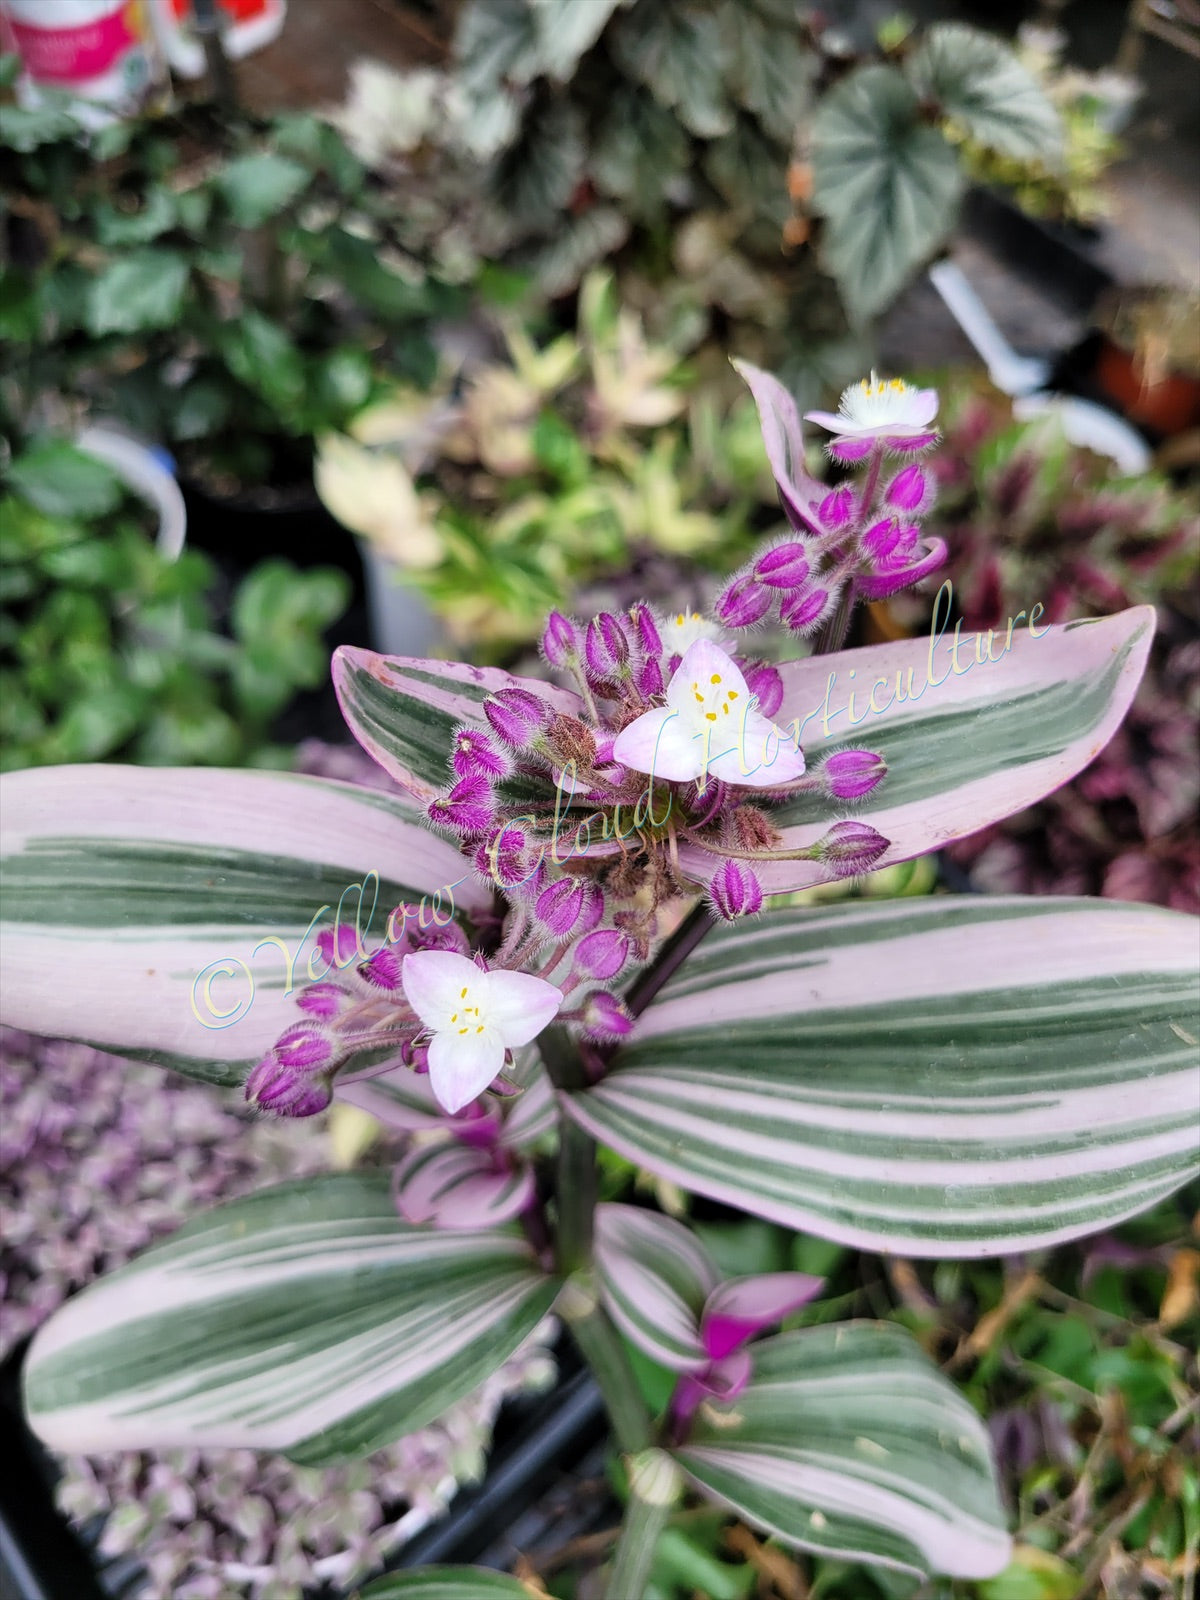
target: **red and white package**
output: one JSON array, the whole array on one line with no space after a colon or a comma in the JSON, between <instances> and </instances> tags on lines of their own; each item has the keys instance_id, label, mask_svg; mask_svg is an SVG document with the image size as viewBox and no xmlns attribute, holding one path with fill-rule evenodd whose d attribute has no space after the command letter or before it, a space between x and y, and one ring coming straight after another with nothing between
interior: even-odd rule
<instances>
[{"instance_id":1,"label":"red and white package","mask_svg":"<svg viewBox=\"0 0 1200 1600\"><path fill-rule=\"evenodd\" d=\"M41 103L47 91L70 94L76 114L86 125L97 127L120 117L137 114L168 91L165 68L141 0L25 0L1 0L4 47L15 50L23 62L17 95L26 106Z\"/></svg>"},{"instance_id":2,"label":"red and white package","mask_svg":"<svg viewBox=\"0 0 1200 1600\"><path fill-rule=\"evenodd\" d=\"M222 19L222 40L227 55L232 59L239 59L268 44L280 34L286 15L286 0L217 0L217 7ZM151 14L160 45L173 71L186 78L199 78L207 68L203 46L193 27L193 0L150 0Z\"/></svg>"}]
</instances>

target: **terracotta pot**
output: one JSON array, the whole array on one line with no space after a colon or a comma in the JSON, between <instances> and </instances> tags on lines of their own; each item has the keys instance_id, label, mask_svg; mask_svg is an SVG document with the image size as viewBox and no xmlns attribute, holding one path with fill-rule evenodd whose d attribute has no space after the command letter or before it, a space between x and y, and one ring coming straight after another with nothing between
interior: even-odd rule
<instances>
[{"instance_id":1,"label":"terracotta pot","mask_svg":"<svg viewBox=\"0 0 1200 1600\"><path fill-rule=\"evenodd\" d=\"M1097 388L1133 423L1167 439L1200 425L1200 379L1177 372L1169 372L1161 381L1147 385L1132 353L1104 334L1097 348L1092 376Z\"/></svg>"}]
</instances>

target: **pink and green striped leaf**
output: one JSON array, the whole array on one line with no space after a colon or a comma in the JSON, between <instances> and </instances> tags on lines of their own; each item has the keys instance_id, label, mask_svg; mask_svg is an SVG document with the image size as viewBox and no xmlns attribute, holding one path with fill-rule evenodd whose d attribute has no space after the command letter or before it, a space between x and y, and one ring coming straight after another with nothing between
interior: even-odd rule
<instances>
[{"instance_id":1,"label":"pink and green striped leaf","mask_svg":"<svg viewBox=\"0 0 1200 1600\"><path fill-rule=\"evenodd\" d=\"M784 704L773 720L802 744L811 769L839 747L866 747L884 755L888 776L852 813L891 841L878 866L912 859L1016 812L1069 780L1105 746L1124 716L1144 669L1154 625L1154 609L1142 606L1105 619L1029 631L1022 627L982 636L920 638L783 664ZM345 648L335 658L334 673L346 721L361 744L409 792L424 802L447 784L452 731L460 721L483 723L482 702L489 693L513 683L529 687L569 713L580 709L575 695L546 683L455 663L384 657ZM804 850L817 842L846 810L814 791L776 808L772 818L783 834L780 851ZM819 862L776 859L755 863L767 893L800 889L828 880L828 869ZM680 844L680 864L697 882L707 882L721 858L690 843ZM521 803L531 792L523 779L500 785L504 798ZM748 773L760 765L765 752L743 751Z\"/></svg>"},{"instance_id":2,"label":"pink and green striped leaf","mask_svg":"<svg viewBox=\"0 0 1200 1600\"><path fill-rule=\"evenodd\" d=\"M757 922L716 928L644 1014L598 1084L561 1102L591 1135L660 1177L763 1217L860 1248L959 1258L1014 1252L1073 1238L1135 1214L1173 1191L1197 1170L1196 1111L1200 1101L1200 923L1177 912L1106 901L969 897L898 900L771 913Z\"/></svg>"},{"instance_id":3,"label":"pink and green striped leaf","mask_svg":"<svg viewBox=\"0 0 1200 1600\"><path fill-rule=\"evenodd\" d=\"M427 909L443 915L480 910L488 898L455 850L421 825L407 801L349 785L269 772L74 766L23 771L0 778L0 956L5 976L0 1017L9 1024L46 1034L75 1038L217 1083L233 1084L296 1015L292 994L308 980L319 926L331 926L341 899L344 921L355 921L361 884L366 886L360 922L367 948L385 939L387 915L396 904L428 896Z\"/></svg>"},{"instance_id":4,"label":"pink and green striped leaf","mask_svg":"<svg viewBox=\"0 0 1200 1600\"><path fill-rule=\"evenodd\" d=\"M1154 608L1141 606L1105 619L1052 627L1036 636L1024 629L996 634L979 642L983 663L976 662L977 635L965 635L955 657L953 636L902 641L783 664L784 702L774 721L801 742L810 770L837 748L865 748L883 755L889 771L877 788L851 810L891 843L878 868L909 860L1021 810L1066 782L1092 760L1118 728L1142 677L1154 627ZM771 819L783 834L780 850L811 847L846 810L813 792L776 807ZM778 860L754 864L766 893L801 889L828 879L828 871L817 862ZM720 858L686 844L679 851L684 868L702 881L710 877ZM747 766L757 766L763 752L746 751Z\"/></svg>"},{"instance_id":5,"label":"pink and green striped leaf","mask_svg":"<svg viewBox=\"0 0 1200 1600\"><path fill-rule=\"evenodd\" d=\"M575 694L542 681L514 676L500 669L418 658L389 657L356 647L341 647L333 657L333 678L344 720L360 744L399 785L420 802L427 802L451 781L449 763L454 728L465 722L487 727L481 704L489 695L509 686L529 688L564 712L578 715L581 703ZM518 782L500 784L500 793L519 799L523 791Z\"/></svg>"},{"instance_id":6,"label":"pink and green striped leaf","mask_svg":"<svg viewBox=\"0 0 1200 1600\"><path fill-rule=\"evenodd\" d=\"M530 1248L517 1229L449 1233L409 1226L397 1218L386 1173L306 1178L218 1208L69 1301L37 1334L24 1366L25 1405L34 1430L55 1450L84 1452L212 1446L276 1450L310 1465L353 1459L424 1425L468 1393L504 1362L548 1309L557 1286L536 1268Z\"/></svg>"},{"instance_id":7,"label":"pink and green striped leaf","mask_svg":"<svg viewBox=\"0 0 1200 1600\"><path fill-rule=\"evenodd\" d=\"M611 1203L598 1206L595 1216L594 1256L604 1300L617 1326L642 1352L665 1367L680 1371L697 1371L710 1364L700 1333L700 1320L706 1301L719 1282L719 1272L699 1242L687 1228L657 1213L631 1206Z\"/></svg>"},{"instance_id":8,"label":"pink and green striped leaf","mask_svg":"<svg viewBox=\"0 0 1200 1600\"><path fill-rule=\"evenodd\" d=\"M860 1322L825 1326L777 1335L754 1346L752 1382L733 1402L702 1405L688 1441L673 1453L701 1490L791 1546L922 1574L977 1578L995 1575L1007 1566L1011 1546L999 1498L986 1427L970 1405L926 1358L910 1335L893 1325Z\"/></svg>"},{"instance_id":9,"label":"pink and green striped leaf","mask_svg":"<svg viewBox=\"0 0 1200 1600\"><path fill-rule=\"evenodd\" d=\"M393 1173L394 1194L399 1212L412 1223L430 1223L445 1228L482 1229L515 1219L528 1205L535 1192L533 1169L522 1164L510 1171L497 1171L489 1153L452 1140L446 1143L415 1146L400 1161Z\"/></svg>"}]
</instances>

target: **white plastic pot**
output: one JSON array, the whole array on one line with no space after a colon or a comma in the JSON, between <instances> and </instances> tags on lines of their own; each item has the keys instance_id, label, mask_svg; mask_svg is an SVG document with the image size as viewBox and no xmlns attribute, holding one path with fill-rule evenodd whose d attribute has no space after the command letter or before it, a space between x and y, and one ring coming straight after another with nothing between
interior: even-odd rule
<instances>
[{"instance_id":1,"label":"white plastic pot","mask_svg":"<svg viewBox=\"0 0 1200 1600\"><path fill-rule=\"evenodd\" d=\"M374 646L380 652L389 655L425 657L434 653L442 639L440 623L421 596L402 581L399 568L380 554L375 546L361 538L358 542L362 558L369 619Z\"/></svg>"}]
</instances>

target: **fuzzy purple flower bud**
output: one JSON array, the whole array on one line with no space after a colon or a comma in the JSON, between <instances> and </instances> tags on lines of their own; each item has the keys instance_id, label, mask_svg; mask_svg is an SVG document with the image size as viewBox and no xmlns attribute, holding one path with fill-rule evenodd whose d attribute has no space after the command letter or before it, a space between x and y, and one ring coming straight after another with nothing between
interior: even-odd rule
<instances>
[{"instance_id":1,"label":"fuzzy purple flower bud","mask_svg":"<svg viewBox=\"0 0 1200 1600\"><path fill-rule=\"evenodd\" d=\"M603 913L603 896L594 884L584 879L564 877L550 884L538 897L535 909L538 920L558 939L595 927Z\"/></svg>"},{"instance_id":2,"label":"fuzzy purple flower bud","mask_svg":"<svg viewBox=\"0 0 1200 1600\"><path fill-rule=\"evenodd\" d=\"M763 892L757 877L744 863L727 858L719 866L710 883L708 895L710 904L717 916L726 921L733 921L742 916L757 914L762 908Z\"/></svg>"},{"instance_id":3,"label":"fuzzy purple flower bud","mask_svg":"<svg viewBox=\"0 0 1200 1600\"><path fill-rule=\"evenodd\" d=\"M809 561L805 547L798 541L787 541L768 550L755 561L753 572L759 581L770 588L786 590L792 590L804 584L808 577Z\"/></svg>"},{"instance_id":4,"label":"fuzzy purple flower bud","mask_svg":"<svg viewBox=\"0 0 1200 1600\"><path fill-rule=\"evenodd\" d=\"M735 578L722 592L714 605L714 616L725 626L736 629L751 627L760 621L770 611L776 597L770 589L759 583L752 573Z\"/></svg>"},{"instance_id":5,"label":"fuzzy purple flower bud","mask_svg":"<svg viewBox=\"0 0 1200 1600\"><path fill-rule=\"evenodd\" d=\"M575 948L574 963L576 970L585 976L605 981L617 976L630 956L630 943L624 934L614 929L599 929L584 937Z\"/></svg>"},{"instance_id":6,"label":"fuzzy purple flower bud","mask_svg":"<svg viewBox=\"0 0 1200 1600\"><path fill-rule=\"evenodd\" d=\"M553 708L536 694L518 687L510 687L498 691L483 702L484 713L491 727L502 743L514 749L528 748L547 729L554 715Z\"/></svg>"},{"instance_id":7,"label":"fuzzy purple flower bud","mask_svg":"<svg viewBox=\"0 0 1200 1600\"><path fill-rule=\"evenodd\" d=\"M783 703L783 679L775 667L767 663L760 663L745 670L744 674L748 690L758 700L758 709L764 717L772 719Z\"/></svg>"},{"instance_id":8,"label":"fuzzy purple flower bud","mask_svg":"<svg viewBox=\"0 0 1200 1600\"><path fill-rule=\"evenodd\" d=\"M833 459L843 464L851 464L859 462L869 456L876 441L869 438L847 438L835 438L829 441L826 447L829 454Z\"/></svg>"},{"instance_id":9,"label":"fuzzy purple flower bud","mask_svg":"<svg viewBox=\"0 0 1200 1600\"><path fill-rule=\"evenodd\" d=\"M619 618L610 613L601 613L587 625L584 641L584 658L588 675L599 682L608 682L618 676L630 660L630 643Z\"/></svg>"},{"instance_id":10,"label":"fuzzy purple flower bud","mask_svg":"<svg viewBox=\"0 0 1200 1600\"><path fill-rule=\"evenodd\" d=\"M328 1034L313 1023L297 1023L286 1029L275 1043L274 1056L282 1067L303 1072L317 1072L330 1066L334 1059L334 1046Z\"/></svg>"},{"instance_id":11,"label":"fuzzy purple flower bud","mask_svg":"<svg viewBox=\"0 0 1200 1600\"><path fill-rule=\"evenodd\" d=\"M639 601L632 606L628 614L640 648L646 657L660 657L663 650L663 643L651 608L644 602Z\"/></svg>"},{"instance_id":12,"label":"fuzzy purple flower bud","mask_svg":"<svg viewBox=\"0 0 1200 1600\"><path fill-rule=\"evenodd\" d=\"M853 800L861 798L872 791L887 773L887 767L883 757L876 753L859 749L848 749L835 752L826 759L821 768L821 778L829 794L839 800Z\"/></svg>"},{"instance_id":13,"label":"fuzzy purple flower bud","mask_svg":"<svg viewBox=\"0 0 1200 1600\"><path fill-rule=\"evenodd\" d=\"M296 995L296 1003L300 1009L315 1017L326 1020L336 1016L350 997L349 992L338 984L323 981L308 985Z\"/></svg>"},{"instance_id":14,"label":"fuzzy purple flower bud","mask_svg":"<svg viewBox=\"0 0 1200 1600\"><path fill-rule=\"evenodd\" d=\"M475 853L475 865L480 874L503 888L511 889L526 883L537 869L537 859L529 834L516 823L508 822L494 830Z\"/></svg>"},{"instance_id":15,"label":"fuzzy purple flower bud","mask_svg":"<svg viewBox=\"0 0 1200 1600\"><path fill-rule=\"evenodd\" d=\"M495 820L495 801L490 784L486 777L477 775L461 778L446 795L435 799L427 809L427 815L437 825L448 828L468 837L486 832Z\"/></svg>"},{"instance_id":16,"label":"fuzzy purple flower bud","mask_svg":"<svg viewBox=\"0 0 1200 1600\"><path fill-rule=\"evenodd\" d=\"M633 1027L633 1021L621 1000L613 994L600 990L589 995L582 1008L580 1014L585 1035L598 1042L605 1042L628 1035Z\"/></svg>"},{"instance_id":17,"label":"fuzzy purple flower bud","mask_svg":"<svg viewBox=\"0 0 1200 1600\"><path fill-rule=\"evenodd\" d=\"M328 1084L308 1078L302 1071L282 1065L273 1050L253 1068L247 1078L244 1091L247 1102L263 1110L287 1117L307 1117L325 1110L331 1102L332 1092Z\"/></svg>"},{"instance_id":18,"label":"fuzzy purple flower bud","mask_svg":"<svg viewBox=\"0 0 1200 1600\"><path fill-rule=\"evenodd\" d=\"M831 615L838 601L838 591L816 584L809 588L800 590L786 599L781 608L781 620L790 630L799 635L811 634Z\"/></svg>"},{"instance_id":19,"label":"fuzzy purple flower bud","mask_svg":"<svg viewBox=\"0 0 1200 1600\"><path fill-rule=\"evenodd\" d=\"M877 521L863 533L860 542L860 552L873 562L884 562L893 554L901 538L902 526L893 518L888 517Z\"/></svg>"},{"instance_id":20,"label":"fuzzy purple flower bud","mask_svg":"<svg viewBox=\"0 0 1200 1600\"><path fill-rule=\"evenodd\" d=\"M511 770L511 763L505 753L497 749L488 736L476 728L465 726L456 729L453 738L452 767L460 778L470 777L499 778L507 776Z\"/></svg>"},{"instance_id":21,"label":"fuzzy purple flower bud","mask_svg":"<svg viewBox=\"0 0 1200 1600\"><path fill-rule=\"evenodd\" d=\"M395 992L401 988L401 970L403 954L396 949L385 946L374 952L370 958L357 969L360 977L371 986L387 992Z\"/></svg>"},{"instance_id":22,"label":"fuzzy purple flower bud","mask_svg":"<svg viewBox=\"0 0 1200 1600\"><path fill-rule=\"evenodd\" d=\"M542 653L549 666L561 669L568 669L579 659L580 642L578 629L572 621L557 611L552 611L548 616L541 642Z\"/></svg>"},{"instance_id":23,"label":"fuzzy purple flower bud","mask_svg":"<svg viewBox=\"0 0 1200 1600\"><path fill-rule=\"evenodd\" d=\"M366 952L362 945L356 925L351 923L342 923L333 928L319 930L315 941L318 952L330 966L341 970L353 964L356 960L365 958Z\"/></svg>"},{"instance_id":24,"label":"fuzzy purple flower bud","mask_svg":"<svg viewBox=\"0 0 1200 1600\"><path fill-rule=\"evenodd\" d=\"M821 501L817 515L822 526L832 531L839 531L848 525L857 510L857 497L853 489L848 485L843 485L832 491Z\"/></svg>"},{"instance_id":25,"label":"fuzzy purple flower bud","mask_svg":"<svg viewBox=\"0 0 1200 1600\"><path fill-rule=\"evenodd\" d=\"M937 430L931 430L923 433L903 436L889 436L885 441L887 448L895 454L907 454L921 452L936 444L940 436Z\"/></svg>"},{"instance_id":26,"label":"fuzzy purple flower bud","mask_svg":"<svg viewBox=\"0 0 1200 1600\"><path fill-rule=\"evenodd\" d=\"M870 870L889 847L890 842L869 825L858 821L846 820L835 824L816 846L817 859L828 868L835 878L853 877Z\"/></svg>"},{"instance_id":27,"label":"fuzzy purple flower bud","mask_svg":"<svg viewBox=\"0 0 1200 1600\"><path fill-rule=\"evenodd\" d=\"M641 664L635 675L635 683L639 693L646 699L662 694L665 688L664 680L660 660L655 657L649 657Z\"/></svg>"},{"instance_id":28,"label":"fuzzy purple flower bud","mask_svg":"<svg viewBox=\"0 0 1200 1600\"><path fill-rule=\"evenodd\" d=\"M890 482L885 493L885 502L895 510L911 515L919 515L928 508L932 498L933 480L917 464L911 464L901 469Z\"/></svg>"}]
</instances>

